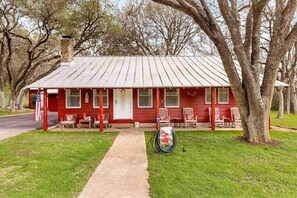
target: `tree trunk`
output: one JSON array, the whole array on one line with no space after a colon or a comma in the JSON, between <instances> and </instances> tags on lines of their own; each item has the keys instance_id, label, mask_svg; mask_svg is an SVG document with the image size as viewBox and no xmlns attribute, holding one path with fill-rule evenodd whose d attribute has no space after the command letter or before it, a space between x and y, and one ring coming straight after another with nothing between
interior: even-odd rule
<instances>
[{"instance_id":1,"label":"tree trunk","mask_svg":"<svg viewBox=\"0 0 297 198\"><path fill-rule=\"evenodd\" d=\"M5 104L5 97L4 88L3 91L0 87L0 107L1 109L5 109L6 105ZM1 88L1 84L0 86Z\"/></svg>"},{"instance_id":2,"label":"tree trunk","mask_svg":"<svg viewBox=\"0 0 297 198\"><path fill-rule=\"evenodd\" d=\"M278 113L277 118L283 118L284 108L284 102L283 91L283 87L279 87L278 90L278 98L279 102L278 109Z\"/></svg>"},{"instance_id":3,"label":"tree trunk","mask_svg":"<svg viewBox=\"0 0 297 198\"><path fill-rule=\"evenodd\" d=\"M267 143L271 142L271 140L269 132L269 117L270 109L259 110L253 111L250 108L250 114L246 117L241 116L242 124L244 132L244 136L245 140L249 142L258 144L259 143Z\"/></svg>"},{"instance_id":4,"label":"tree trunk","mask_svg":"<svg viewBox=\"0 0 297 198\"><path fill-rule=\"evenodd\" d=\"M4 89L5 89L4 77L2 76L4 75L3 72L4 72L3 65L0 65L0 108L5 109L6 105ZM0 60L0 63L1 64L4 64L2 63L1 62Z\"/></svg>"},{"instance_id":5,"label":"tree trunk","mask_svg":"<svg viewBox=\"0 0 297 198\"><path fill-rule=\"evenodd\" d=\"M291 96L291 91L290 87L291 86L287 87L286 98L286 110L287 114L290 114L290 102L291 104L290 100Z\"/></svg>"},{"instance_id":6,"label":"tree trunk","mask_svg":"<svg viewBox=\"0 0 297 198\"><path fill-rule=\"evenodd\" d=\"M26 90L22 91L22 93L20 95L19 104L18 109L22 111L24 108L24 102L27 95L27 90Z\"/></svg>"},{"instance_id":7,"label":"tree trunk","mask_svg":"<svg viewBox=\"0 0 297 198\"><path fill-rule=\"evenodd\" d=\"M14 90L11 90L10 106L10 111L13 112L17 111L16 110L17 95Z\"/></svg>"},{"instance_id":8,"label":"tree trunk","mask_svg":"<svg viewBox=\"0 0 297 198\"><path fill-rule=\"evenodd\" d=\"M292 93L292 97L293 109L293 113L296 114L297 114L297 98L296 89L294 85L292 86L291 87Z\"/></svg>"}]
</instances>

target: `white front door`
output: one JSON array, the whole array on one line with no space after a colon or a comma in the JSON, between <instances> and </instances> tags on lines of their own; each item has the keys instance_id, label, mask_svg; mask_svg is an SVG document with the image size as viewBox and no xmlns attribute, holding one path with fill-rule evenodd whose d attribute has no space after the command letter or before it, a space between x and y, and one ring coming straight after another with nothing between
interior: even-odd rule
<instances>
[{"instance_id":1,"label":"white front door","mask_svg":"<svg viewBox=\"0 0 297 198\"><path fill-rule=\"evenodd\" d=\"M114 89L114 119L132 119L132 109L133 105L132 98L132 89Z\"/></svg>"}]
</instances>

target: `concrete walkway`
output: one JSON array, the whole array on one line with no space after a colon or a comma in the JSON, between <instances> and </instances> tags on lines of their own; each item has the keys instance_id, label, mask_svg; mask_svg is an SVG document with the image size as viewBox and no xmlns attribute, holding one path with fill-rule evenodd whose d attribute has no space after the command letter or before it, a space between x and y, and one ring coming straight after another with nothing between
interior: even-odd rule
<instances>
[{"instance_id":1,"label":"concrete walkway","mask_svg":"<svg viewBox=\"0 0 297 198\"><path fill-rule=\"evenodd\" d=\"M295 129L286 128L275 126L271 126L271 129L284 132L297 132L297 130Z\"/></svg>"},{"instance_id":2,"label":"concrete walkway","mask_svg":"<svg viewBox=\"0 0 297 198\"><path fill-rule=\"evenodd\" d=\"M79 197L82 198L109 198L113 197L116 198L120 197L139 198L144 198L149 197L149 191L146 150L144 133L144 129L124 129L126 130L121 130L115 141L93 174Z\"/></svg>"}]
</instances>

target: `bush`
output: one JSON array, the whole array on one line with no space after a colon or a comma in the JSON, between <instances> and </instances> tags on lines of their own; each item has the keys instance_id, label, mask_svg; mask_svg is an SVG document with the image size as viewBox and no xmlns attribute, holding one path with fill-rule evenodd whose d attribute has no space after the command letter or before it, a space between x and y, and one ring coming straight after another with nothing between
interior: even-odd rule
<instances>
[{"instance_id":1,"label":"bush","mask_svg":"<svg viewBox=\"0 0 297 198\"><path fill-rule=\"evenodd\" d=\"M31 104L29 104L29 109L31 107L33 110L35 108L36 102L36 94L31 94L30 96Z\"/></svg>"}]
</instances>

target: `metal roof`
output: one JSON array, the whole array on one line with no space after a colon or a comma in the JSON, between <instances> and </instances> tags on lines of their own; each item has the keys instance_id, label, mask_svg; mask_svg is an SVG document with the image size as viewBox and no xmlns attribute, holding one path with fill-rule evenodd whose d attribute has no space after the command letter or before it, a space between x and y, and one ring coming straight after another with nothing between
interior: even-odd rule
<instances>
[{"instance_id":1,"label":"metal roof","mask_svg":"<svg viewBox=\"0 0 297 198\"><path fill-rule=\"evenodd\" d=\"M170 87L230 87L229 81L220 58L213 56L125 56L100 56L96 57L74 57L74 60L69 64L64 63L57 69L48 75L37 81L26 87L28 88L114 88L137 88ZM287 86L287 84L277 81L275 86ZM240 75L240 66L236 65Z\"/></svg>"}]
</instances>

